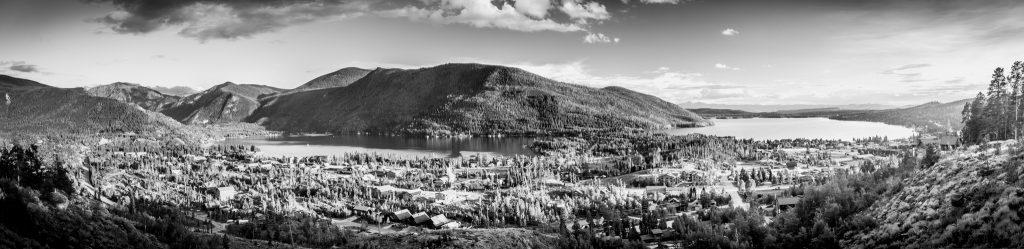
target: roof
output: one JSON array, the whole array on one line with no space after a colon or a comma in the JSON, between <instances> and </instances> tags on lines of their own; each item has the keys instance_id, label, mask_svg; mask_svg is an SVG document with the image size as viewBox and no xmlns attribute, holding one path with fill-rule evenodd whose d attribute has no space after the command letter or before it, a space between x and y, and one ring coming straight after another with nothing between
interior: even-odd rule
<instances>
[{"instance_id":1,"label":"roof","mask_svg":"<svg viewBox=\"0 0 1024 249\"><path fill-rule=\"evenodd\" d=\"M358 205L354 207L355 210L360 211L369 211L372 209L369 207Z\"/></svg>"},{"instance_id":2,"label":"roof","mask_svg":"<svg viewBox=\"0 0 1024 249\"><path fill-rule=\"evenodd\" d=\"M430 218L431 222L436 226L440 226L445 224L449 222L449 220L442 214L440 214Z\"/></svg>"},{"instance_id":3,"label":"roof","mask_svg":"<svg viewBox=\"0 0 1024 249\"><path fill-rule=\"evenodd\" d=\"M796 197L785 197L781 198L778 198L778 204L781 205L796 205L799 201L802 198Z\"/></svg>"},{"instance_id":4,"label":"roof","mask_svg":"<svg viewBox=\"0 0 1024 249\"><path fill-rule=\"evenodd\" d=\"M412 217L412 215L407 209L403 209L396 212L393 214L397 217L395 218L402 220Z\"/></svg>"},{"instance_id":5,"label":"roof","mask_svg":"<svg viewBox=\"0 0 1024 249\"><path fill-rule=\"evenodd\" d=\"M430 218L425 212L421 212L413 215L414 221L416 223L421 223L427 220L430 220Z\"/></svg>"}]
</instances>

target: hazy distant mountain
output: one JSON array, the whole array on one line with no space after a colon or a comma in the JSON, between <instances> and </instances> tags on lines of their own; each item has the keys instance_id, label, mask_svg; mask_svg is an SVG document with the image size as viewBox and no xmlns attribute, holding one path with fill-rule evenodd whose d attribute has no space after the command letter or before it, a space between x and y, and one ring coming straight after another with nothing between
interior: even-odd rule
<instances>
[{"instance_id":1,"label":"hazy distant mountain","mask_svg":"<svg viewBox=\"0 0 1024 249\"><path fill-rule=\"evenodd\" d=\"M243 84L237 84L226 82L199 93L182 98L168 108L164 109L163 113L183 123L192 124L225 123L241 121L259 107L259 97L265 95L279 93L282 89L259 85Z\"/></svg>"},{"instance_id":2,"label":"hazy distant mountain","mask_svg":"<svg viewBox=\"0 0 1024 249\"><path fill-rule=\"evenodd\" d=\"M155 111L160 111L170 106L174 103L178 101L180 97L164 94L158 91L137 84L119 82L110 84L98 86L87 89L90 94L94 96L110 98L124 102L136 104L148 110Z\"/></svg>"},{"instance_id":3,"label":"hazy distant mountain","mask_svg":"<svg viewBox=\"0 0 1024 249\"><path fill-rule=\"evenodd\" d=\"M871 121L897 125L920 127L932 131L944 131L948 130L959 131L962 127L962 117L961 113L965 104L973 99L965 99L947 103L933 102L906 108L847 113L833 117L833 119L846 120Z\"/></svg>"},{"instance_id":4,"label":"hazy distant mountain","mask_svg":"<svg viewBox=\"0 0 1024 249\"><path fill-rule=\"evenodd\" d=\"M373 70L351 67L347 67L331 73L320 76L294 89L288 91L288 93L301 91L305 91L321 89L347 86L370 73Z\"/></svg>"},{"instance_id":5,"label":"hazy distant mountain","mask_svg":"<svg viewBox=\"0 0 1024 249\"><path fill-rule=\"evenodd\" d=\"M377 69L348 86L300 92L270 97L262 100L263 106L246 120L264 125L273 130L304 132L347 132L360 131L383 132L401 132L421 134L471 133L476 134L501 133L526 133L582 129L619 128L625 127L644 128L663 128L677 126L691 126L706 123L700 116L657 98L619 87L610 87L599 89L554 81L516 68L475 64L448 64L434 67L410 70L396 69Z\"/></svg>"},{"instance_id":6,"label":"hazy distant mountain","mask_svg":"<svg viewBox=\"0 0 1024 249\"><path fill-rule=\"evenodd\" d=\"M845 110L878 110L885 109L900 108L900 106L896 106L875 104L860 104L838 105L758 105L760 104L742 105L713 104L698 102L684 102L678 104L686 109L723 109L738 110L750 112L775 112L782 111L805 110L828 108L833 108Z\"/></svg>"},{"instance_id":7,"label":"hazy distant mountain","mask_svg":"<svg viewBox=\"0 0 1024 249\"><path fill-rule=\"evenodd\" d=\"M199 92L193 88L182 86L165 87L161 86L152 86L148 88L150 88L166 95L176 96L181 97L187 96Z\"/></svg>"},{"instance_id":8,"label":"hazy distant mountain","mask_svg":"<svg viewBox=\"0 0 1024 249\"><path fill-rule=\"evenodd\" d=\"M92 96L82 88L67 89L53 87L29 80L0 75L0 131L4 132L65 134L70 133L110 133L133 132L156 136L169 133L180 133L183 126L179 123L158 113L147 111L139 107L108 98Z\"/></svg>"}]
</instances>

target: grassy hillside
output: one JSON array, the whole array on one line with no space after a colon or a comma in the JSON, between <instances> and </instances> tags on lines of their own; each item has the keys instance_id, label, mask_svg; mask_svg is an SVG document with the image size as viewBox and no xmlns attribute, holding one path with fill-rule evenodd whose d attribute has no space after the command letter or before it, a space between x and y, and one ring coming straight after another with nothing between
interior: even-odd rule
<instances>
[{"instance_id":1,"label":"grassy hillside","mask_svg":"<svg viewBox=\"0 0 1024 249\"><path fill-rule=\"evenodd\" d=\"M154 111L159 111L169 107L180 99L180 97L164 94L158 91L135 84L129 83L118 82L110 84L98 86L87 89L88 93L94 96L114 99L124 102L136 104L147 110Z\"/></svg>"},{"instance_id":2,"label":"grassy hillside","mask_svg":"<svg viewBox=\"0 0 1024 249\"><path fill-rule=\"evenodd\" d=\"M244 119L259 107L258 97L265 95L277 93L283 90L259 85L237 84L227 82L181 99L168 108L164 109L162 113L186 124L209 124L237 122Z\"/></svg>"},{"instance_id":3,"label":"grassy hillside","mask_svg":"<svg viewBox=\"0 0 1024 249\"><path fill-rule=\"evenodd\" d=\"M299 132L350 132L361 131L390 133L394 132L437 135L510 133L514 134L541 133L553 131L619 128L667 128L677 126L694 126L705 122L701 117L655 97L616 87L598 89L558 82L515 68L474 64L448 64L435 67L411 70L393 69L377 69L347 87L323 89L276 96L263 100L263 106L246 120L263 124L270 129Z\"/></svg>"},{"instance_id":4,"label":"grassy hillside","mask_svg":"<svg viewBox=\"0 0 1024 249\"><path fill-rule=\"evenodd\" d=\"M854 248L911 248L946 247L1017 248L1024 247L1024 229L1021 225L1024 221L1024 182L1021 178L1024 155L1019 144L1013 141L1003 141L980 146L973 146L965 150L949 153L938 163L932 167L920 170L903 181L903 187L881 199L863 214L876 220L877 224L854 234L845 244Z\"/></svg>"},{"instance_id":5,"label":"grassy hillside","mask_svg":"<svg viewBox=\"0 0 1024 249\"><path fill-rule=\"evenodd\" d=\"M351 84L370 73L373 70L351 67L347 67L331 73L320 76L294 89L288 91L288 93L321 89L347 86Z\"/></svg>"}]
</instances>

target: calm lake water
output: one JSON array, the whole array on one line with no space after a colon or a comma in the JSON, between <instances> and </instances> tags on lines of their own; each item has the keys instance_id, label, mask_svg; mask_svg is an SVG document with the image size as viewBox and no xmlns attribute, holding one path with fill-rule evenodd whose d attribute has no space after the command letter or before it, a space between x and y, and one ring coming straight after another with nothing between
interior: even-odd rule
<instances>
[{"instance_id":1,"label":"calm lake water","mask_svg":"<svg viewBox=\"0 0 1024 249\"><path fill-rule=\"evenodd\" d=\"M875 122L855 121L842 121L823 118L754 118L750 119L714 119L715 126L692 128L684 128L665 130L666 134L681 135L696 133L723 136L731 136L744 139L748 138L759 140L809 138L851 140L855 138L865 138L875 136L886 136L891 139L911 137L915 132L910 128Z\"/></svg>"},{"instance_id":2,"label":"calm lake water","mask_svg":"<svg viewBox=\"0 0 1024 249\"><path fill-rule=\"evenodd\" d=\"M267 155L307 156L320 155L340 155L345 153L362 152L394 155L404 157L447 157L470 156L479 154L494 155L534 155L523 146L531 142L532 138L473 138L453 139L419 138L355 135L329 136L252 137L241 139L229 139L221 144L248 145L255 145L261 149L261 153ZM909 137L914 134L912 129L904 127L872 122L830 120L825 118L757 118L753 119L726 119L714 120L715 125L708 127L671 129L662 132L669 134L680 135L696 133L763 140L768 139L816 138L850 140L854 138L864 138L874 136L887 136L891 139Z\"/></svg>"}]
</instances>

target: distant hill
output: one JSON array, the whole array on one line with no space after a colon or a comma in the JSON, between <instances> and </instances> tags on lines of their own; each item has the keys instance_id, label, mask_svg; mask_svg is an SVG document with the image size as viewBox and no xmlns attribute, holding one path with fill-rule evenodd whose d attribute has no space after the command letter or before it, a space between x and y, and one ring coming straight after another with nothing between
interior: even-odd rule
<instances>
[{"instance_id":1,"label":"distant hill","mask_svg":"<svg viewBox=\"0 0 1024 249\"><path fill-rule=\"evenodd\" d=\"M264 99L263 106L245 120L265 125L270 129L294 132L352 132L361 131L387 133L395 132L436 135L509 133L514 134L540 133L556 131L618 128L661 128L702 125L707 122L700 116L658 98L619 87L610 87L599 89L554 81L516 68L475 64L447 64L435 67L409 70L397 69L377 69L348 86L285 94Z\"/></svg>"},{"instance_id":2,"label":"distant hill","mask_svg":"<svg viewBox=\"0 0 1024 249\"><path fill-rule=\"evenodd\" d=\"M53 87L29 80L0 75L0 132L65 134L72 133L143 133L153 136L176 133L183 134L183 125L158 113L148 111L139 107L108 98L92 96L82 88L67 89Z\"/></svg>"},{"instance_id":3,"label":"distant hill","mask_svg":"<svg viewBox=\"0 0 1024 249\"><path fill-rule=\"evenodd\" d=\"M347 86L351 84L370 73L373 70L351 67L347 67L331 73L320 76L294 89L288 91L287 93L315 90L328 88L341 87Z\"/></svg>"},{"instance_id":4,"label":"distant hill","mask_svg":"<svg viewBox=\"0 0 1024 249\"><path fill-rule=\"evenodd\" d=\"M190 95L199 92L193 88L182 86L165 87L161 86L152 86L148 88L150 88L160 92L167 95L182 97Z\"/></svg>"},{"instance_id":5,"label":"distant hill","mask_svg":"<svg viewBox=\"0 0 1024 249\"><path fill-rule=\"evenodd\" d=\"M948 130L959 131L962 127L961 121L962 121L961 113L965 104L972 99L965 99L947 103L933 102L907 108L857 112L846 113L830 117L839 120L850 120L879 122L896 125L919 127L929 131L944 131Z\"/></svg>"},{"instance_id":6,"label":"distant hill","mask_svg":"<svg viewBox=\"0 0 1024 249\"><path fill-rule=\"evenodd\" d=\"M110 98L124 102L136 104L148 110L155 111L160 111L169 107L180 99L180 97L164 94L160 92L137 84L118 82L110 84L98 86L87 89L90 94L94 96Z\"/></svg>"},{"instance_id":7,"label":"distant hill","mask_svg":"<svg viewBox=\"0 0 1024 249\"><path fill-rule=\"evenodd\" d=\"M161 112L185 124L209 124L239 122L255 111L260 105L258 99L262 96L281 92L282 89L259 85L241 84L226 82L199 93L182 98Z\"/></svg>"}]
</instances>

